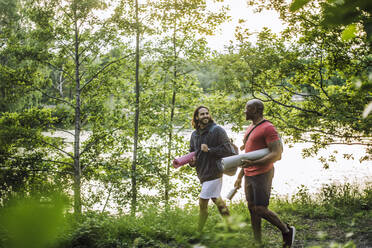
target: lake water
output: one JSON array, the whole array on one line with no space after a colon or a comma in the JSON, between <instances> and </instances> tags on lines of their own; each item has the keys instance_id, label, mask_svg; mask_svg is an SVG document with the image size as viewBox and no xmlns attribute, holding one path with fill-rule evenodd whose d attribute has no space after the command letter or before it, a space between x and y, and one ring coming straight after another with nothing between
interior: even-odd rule
<instances>
[{"instance_id":1,"label":"lake water","mask_svg":"<svg viewBox=\"0 0 372 248\"><path fill-rule=\"evenodd\" d=\"M363 156L365 147L360 145L332 145L329 149L321 151L319 155L327 156L332 154L336 156L337 163L330 163L329 169L324 169L322 164L318 159L313 157L309 158L302 158L302 149L312 145L308 143L299 143L290 148L286 144L281 160L275 163L275 173L272 188L273 186L272 194L283 196L290 196L298 192L299 187L303 186L307 187L310 193L315 193L320 190L324 184L343 184L347 183L363 185L372 184L372 161L367 161L359 162L359 158ZM225 197L233 187L236 177L233 177L224 175L223 182L222 197ZM239 148L242 144L243 131L238 133L233 132L227 126L226 130L229 136L234 139L234 142ZM44 133L50 136L64 137L72 146L73 138L71 135L61 132L55 132L53 135L49 133ZM244 194L243 190L239 190L233 200L237 201L244 198ZM342 157L344 153L350 153L354 155L355 160L348 160ZM187 143L191 133L191 130L182 132ZM89 132L83 132L81 140L86 140L89 136ZM333 154L333 150L338 150L337 154ZM70 147L68 152L72 152L72 147Z\"/></svg>"}]
</instances>

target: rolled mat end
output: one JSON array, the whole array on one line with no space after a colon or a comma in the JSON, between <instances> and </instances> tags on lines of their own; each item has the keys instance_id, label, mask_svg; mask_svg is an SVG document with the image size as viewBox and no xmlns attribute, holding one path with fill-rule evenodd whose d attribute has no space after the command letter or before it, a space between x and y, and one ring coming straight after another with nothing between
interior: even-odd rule
<instances>
[{"instance_id":1,"label":"rolled mat end","mask_svg":"<svg viewBox=\"0 0 372 248\"><path fill-rule=\"evenodd\" d=\"M185 164L189 163L194 156L195 156L195 152L192 152L188 154L180 157L173 160L173 167L176 168L177 168Z\"/></svg>"}]
</instances>

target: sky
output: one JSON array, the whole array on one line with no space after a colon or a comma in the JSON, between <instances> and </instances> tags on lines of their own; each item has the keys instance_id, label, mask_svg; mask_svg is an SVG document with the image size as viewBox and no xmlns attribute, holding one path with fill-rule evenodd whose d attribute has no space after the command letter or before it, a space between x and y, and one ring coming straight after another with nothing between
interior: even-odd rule
<instances>
[{"instance_id":1,"label":"sky","mask_svg":"<svg viewBox=\"0 0 372 248\"><path fill-rule=\"evenodd\" d=\"M229 40L234 40L234 32L235 28L238 24L238 20L242 19L246 20L245 27L247 27L251 33L253 33L261 31L263 27L267 27L271 29L273 33L278 33L284 29L284 25L279 18L279 14L274 11L264 11L260 13L254 13L254 8L247 5L246 0L225 0L224 3L211 3L214 1L209 0L208 3L210 9L213 10L218 9L221 4L230 6L229 14L231 17L231 21L223 24L218 32L213 36L208 38L208 43L211 48L219 51L223 51L225 45L229 44ZM253 36L251 42L255 41Z\"/></svg>"},{"instance_id":2,"label":"sky","mask_svg":"<svg viewBox=\"0 0 372 248\"><path fill-rule=\"evenodd\" d=\"M224 46L228 45L230 40L235 40L234 35L235 27L238 26L238 20L242 19L246 20L244 27L249 29L249 33L253 33L252 37L250 41L254 44L255 40L254 33L261 31L265 27L269 28L273 33L278 33L284 29L285 27L279 18L279 14L274 11L265 10L259 13L254 13L254 7L248 6L247 1L249 0L224 0L223 3L215 3L215 0L206 0L208 9L211 11L217 11L223 6L229 6L230 9L227 15L231 16L231 20L222 24L219 29L216 31L214 36L208 36L207 39L209 47L213 49L221 52L224 50ZM99 14L106 16L110 15L112 11L106 10ZM148 0L138 0L139 4L146 2Z\"/></svg>"}]
</instances>

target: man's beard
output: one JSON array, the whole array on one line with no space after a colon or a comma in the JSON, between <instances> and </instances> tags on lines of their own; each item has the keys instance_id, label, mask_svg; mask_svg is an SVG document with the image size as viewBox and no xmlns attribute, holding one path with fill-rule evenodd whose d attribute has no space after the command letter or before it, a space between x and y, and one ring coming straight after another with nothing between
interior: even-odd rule
<instances>
[{"instance_id":1,"label":"man's beard","mask_svg":"<svg viewBox=\"0 0 372 248\"><path fill-rule=\"evenodd\" d=\"M207 117L207 118L200 119L202 120L200 121L204 124L206 124L210 122L210 118ZM203 120L208 120L208 122L206 122Z\"/></svg>"}]
</instances>

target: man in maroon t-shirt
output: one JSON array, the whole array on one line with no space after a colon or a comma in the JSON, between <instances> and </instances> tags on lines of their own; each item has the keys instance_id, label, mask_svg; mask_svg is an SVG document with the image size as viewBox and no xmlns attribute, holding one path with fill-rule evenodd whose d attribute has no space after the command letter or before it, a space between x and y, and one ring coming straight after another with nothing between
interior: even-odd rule
<instances>
[{"instance_id":1,"label":"man in maroon t-shirt","mask_svg":"<svg viewBox=\"0 0 372 248\"><path fill-rule=\"evenodd\" d=\"M235 187L241 187L242 178L245 177L245 193L251 217L251 222L255 240L261 245L261 218L265 219L280 230L283 236L283 247L289 247L293 244L295 233L295 228L281 221L277 214L268 209L271 190L272 179L274 174L274 162L280 160L283 149L280 138L274 126L268 121L264 119L263 115L264 105L259 99L254 99L247 102L245 112L246 116L246 120L251 120L252 124L247 128L241 149L247 152L265 148L269 148L270 152L265 156L256 160L243 160L242 168L235 183Z\"/></svg>"}]
</instances>

